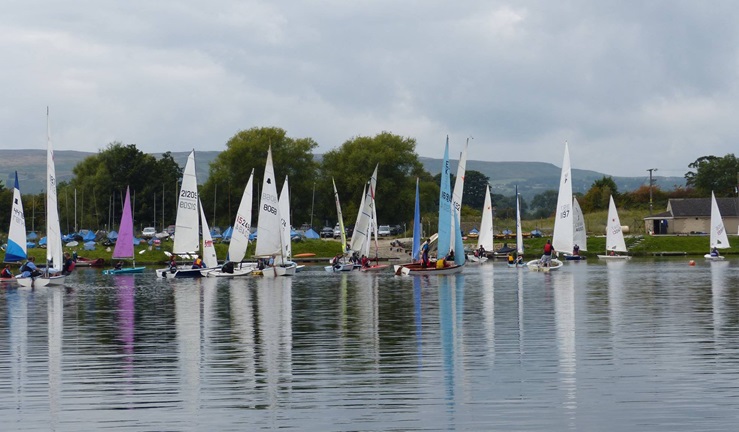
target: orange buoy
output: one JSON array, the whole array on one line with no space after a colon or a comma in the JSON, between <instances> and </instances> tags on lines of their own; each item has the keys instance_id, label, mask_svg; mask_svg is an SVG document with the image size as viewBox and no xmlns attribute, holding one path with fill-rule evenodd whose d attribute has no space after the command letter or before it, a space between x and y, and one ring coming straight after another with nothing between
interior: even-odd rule
<instances>
[{"instance_id":1,"label":"orange buoy","mask_svg":"<svg viewBox=\"0 0 739 432\"><path fill-rule=\"evenodd\" d=\"M690 266L695 266L695 262L694 260L690 260L689 263Z\"/></svg>"}]
</instances>

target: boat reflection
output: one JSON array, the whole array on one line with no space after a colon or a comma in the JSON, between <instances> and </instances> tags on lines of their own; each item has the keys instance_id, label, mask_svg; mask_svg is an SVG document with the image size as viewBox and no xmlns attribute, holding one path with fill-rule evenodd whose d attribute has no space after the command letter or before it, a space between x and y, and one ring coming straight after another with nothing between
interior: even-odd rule
<instances>
[{"instance_id":1,"label":"boat reflection","mask_svg":"<svg viewBox=\"0 0 739 432\"><path fill-rule=\"evenodd\" d=\"M126 380L129 384L133 374L134 347L135 335L135 281L133 275L119 275L115 278L117 302L118 339L122 346L122 366Z\"/></svg>"},{"instance_id":2,"label":"boat reflection","mask_svg":"<svg viewBox=\"0 0 739 432\"><path fill-rule=\"evenodd\" d=\"M11 390L14 400L14 409L20 409L24 405L26 386L26 382L28 367L27 361L28 351L28 300L29 296L33 295L29 290L15 289L8 289L6 297L7 307L9 334L9 347L10 357L9 366L11 370Z\"/></svg>"},{"instance_id":3,"label":"boat reflection","mask_svg":"<svg viewBox=\"0 0 739 432\"><path fill-rule=\"evenodd\" d=\"M49 387L50 421L52 430L56 430L59 424L61 393L62 344L63 336L63 303L64 287L54 287L47 290L48 324L48 375Z\"/></svg>"},{"instance_id":4,"label":"boat reflection","mask_svg":"<svg viewBox=\"0 0 739 432\"><path fill-rule=\"evenodd\" d=\"M179 393L186 415L182 420L186 423L195 419L199 404L201 356L200 311L200 286L195 279L182 282L173 290L176 316L175 321L177 340L177 351L179 367Z\"/></svg>"},{"instance_id":5,"label":"boat reflection","mask_svg":"<svg viewBox=\"0 0 739 432\"><path fill-rule=\"evenodd\" d=\"M242 390L239 395L247 399L246 406L253 407L256 403L255 391L256 387L255 344L255 328L252 297L253 291L248 287L247 278L235 278L230 281L229 295L230 301L231 332L237 342L234 346L236 353L235 362L238 367L240 377L235 374L232 378Z\"/></svg>"},{"instance_id":6,"label":"boat reflection","mask_svg":"<svg viewBox=\"0 0 739 432\"><path fill-rule=\"evenodd\" d=\"M261 366L265 372L266 398L265 402L269 408L276 408L279 400L279 389L284 387L292 380L292 278L264 278L257 281L257 293L259 337L262 350L259 357Z\"/></svg>"},{"instance_id":7,"label":"boat reflection","mask_svg":"<svg viewBox=\"0 0 739 432\"><path fill-rule=\"evenodd\" d=\"M565 399L564 407L571 411L569 418L574 419L577 406L577 389L576 372L577 368L576 351L576 328L574 282L574 275L569 272L560 272L553 280L553 288L557 342L559 354L559 375L562 386L565 391Z\"/></svg>"},{"instance_id":8,"label":"boat reflection","mask_svg":"<svg viewBox=\"0 0 739 432\"><path fill-rule=\"evenodd\" d=\"M715 343L720 343L722 338L722 331L725 326L726 316L725 318L726 311L724 311L725 284L729 262L725 261L710 261L711 273L712 301L713 330Z\"/></svg>"}]
</instances>

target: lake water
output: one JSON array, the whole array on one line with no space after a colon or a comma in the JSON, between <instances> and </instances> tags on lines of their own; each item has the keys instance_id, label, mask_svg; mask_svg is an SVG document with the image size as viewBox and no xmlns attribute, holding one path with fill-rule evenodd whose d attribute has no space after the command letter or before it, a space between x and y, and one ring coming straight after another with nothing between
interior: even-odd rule
<instances>
[{"instance_id":1,"label":"lake water","mask_svg":"<svg viewBox=\"0 0 739 432\"><path fill-rule=\"evenodd\" d=\"M560 271L546 274L508 268L504 263L469 265L461 276L413 278L381 274L328 274L316 267L291 278L224 280L158 280L152 272L133 276L105 276L93 269L76 271L65 288L44 288L33 291L10 288L0 291L0 430L244 431L249 430L352 431L562 431L687 431L736 430L739 415L739 262L707 263L700 259L693 268L685 258L607 263L593 261L566 264Z\"/></svg>"}]
</instances>

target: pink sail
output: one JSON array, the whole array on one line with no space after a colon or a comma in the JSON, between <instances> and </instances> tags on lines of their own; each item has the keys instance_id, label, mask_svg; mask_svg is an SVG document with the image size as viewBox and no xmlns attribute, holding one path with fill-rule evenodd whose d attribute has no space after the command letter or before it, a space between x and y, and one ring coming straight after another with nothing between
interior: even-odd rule
<instances>
[{"instance_id":1,"label":"pink sail","mask_svg":"<svg viewBox=\"0 0 739 432\"><path fill-rule=\"evenodd\" d=\"M127 186L126 196L117 239L113 255L113 259L119 259L126 258L130 259L134 257L133 231L132 212L130 202L130 194Z\"/></svg>"}]
</instances>

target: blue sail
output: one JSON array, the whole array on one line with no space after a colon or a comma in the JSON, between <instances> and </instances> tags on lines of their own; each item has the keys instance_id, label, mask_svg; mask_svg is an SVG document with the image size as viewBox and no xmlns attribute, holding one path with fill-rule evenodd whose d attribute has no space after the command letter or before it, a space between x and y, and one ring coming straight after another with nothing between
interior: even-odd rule
<instances>
[{"instance_id":1,"label":"blue sail","mask_svg":"<svg viewBox=\"0 0 739 432\"><path fill-rule=\"evenodd\" d=\"M412 260L415 262L420 260L420 243L421 231L420 212L419 189L419 179L417 178L415 201L414 223L413 228Z\"/></svg>"},{"instance_id":2,"label":"blue sail","mask_svg":"<svg viewBox=\"0 0 739 432\"><path fill-rule=\"evenodd\" d=\"M451 228L451 206L452 198L450 182L450 174L448 152L448 136L447 136L441 173L439 207L438 230L438 247L437 258L441 259L447 256L450 250L451 236L450 230Z\"/></svg>"}]
</instances>

